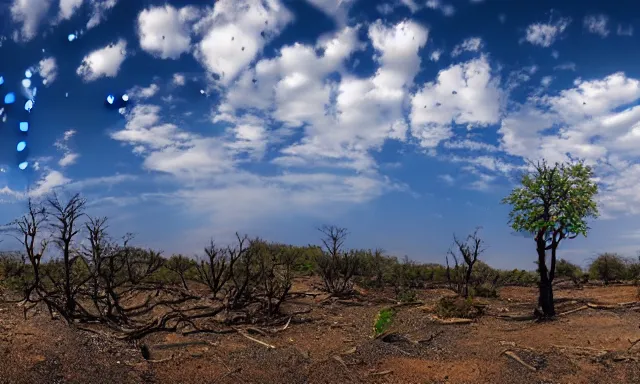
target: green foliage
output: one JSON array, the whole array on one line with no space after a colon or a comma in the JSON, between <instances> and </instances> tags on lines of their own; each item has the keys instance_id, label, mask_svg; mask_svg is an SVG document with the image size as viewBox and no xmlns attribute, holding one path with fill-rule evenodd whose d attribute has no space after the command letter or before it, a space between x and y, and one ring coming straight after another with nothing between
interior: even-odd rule
<instances>
[{"instance_id":1,"label":"green foliage","mask_svg":"<svg viewBox=\"0 0 640 384\"><path fill-rule=\"evenodd\" d=\"M25 289L29 281L31 281L33 274L28 264L25 263L25 259L22 254L15 252L2 252L0 255L0 292L3 288L8 290L17 292Z\"/></svg>"},{"instance_id":2,"label":"green foliage","mask_svg":"<svg viewBox=\"0 0 640 384\"><path fill-rule=\"evenodd\" d=\"M598 192L598 187L593 178L592 168L581 161L560 164L556 162L554 166L548 165L544 160L535 166L535 170L522 176L521 186L514 189L511 194L503 199L502 203L511 205L512 209L509 216L511 226L515 231L531 233L544 239L547 244L556 243L565 238L573 238L579 235L586 236L588 230L587 219L599 215L595 199Z\"/></svg>"},{"instance_id":3,"label":"green foliage","mask_svg":"<svg viewBox=\"0 0 640 384\"><path fill-rule=\"evenodd\" d=\"M577 283L580 278L582 277L583 273L582 269L577 265L570 262L564 259L559 259L556 264L556 276L560 277L564 277L568 278Z\"/></svg>"},{"instance_id":4,"label":"green foliage","mask_svg":"<svg viewBox=\"0 0 640 384\"><path fill-rule=\"evenodd\" d=\"M394 309L390 308L385 308L378 313L374 322L374 335L377 336L381 334L386 331L391 324L396 313Z\"/></svg>"},{"instance_id":5,"label":"green foliage","mask_svg":"<svg viewBox=\"0 0 640 384\"><path fill-rule=\"evenodd\" d=\"M590 277L595 280L602 280L606 284L612 281L625 279L627 275L627 266L624 258L617 254L613 253L604 253L599 255L596 259L594 259L589 268Z\"/></svg>"}]
</instances>

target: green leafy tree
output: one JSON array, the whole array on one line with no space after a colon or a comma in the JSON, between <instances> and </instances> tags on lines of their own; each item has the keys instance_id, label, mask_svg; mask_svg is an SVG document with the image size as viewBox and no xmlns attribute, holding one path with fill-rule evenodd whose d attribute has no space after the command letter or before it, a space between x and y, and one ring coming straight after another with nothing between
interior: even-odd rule
<instances>
[{"instance_id":1,"label":"green leafy tree","mask_svg":"<svg viewBox=\"0 0 640 384\"><path fill-rule=\"evenodd\" d=\"M573 161L565 163L556 163L552 166L544 160L537 163L531 163L533 170L524 174L521 179L521 186L515 188L502 202L512 206L509 223L515 231L533 234L536 245L538 270L540 275L539 288L539 307L543 317L555 317L552 285L556 267L556 254L559 244L565 239L573 239L580 235L586 236L589 229L586 219L595 217L599 215L595 198L598 192L597 184L593 180L593 170L582 161ZM550 265L546 261L547 251L550 251Z\"/></svg>"},{"instance_id":2,"label":"green leafy tree","mask_svg":"<svg viewBox=\"0 0 640 384\"><path fill-rule=\"evenodd\" d=\"M564 259L559 259L556 265L556 275L561 277L565 277L571 279L575 285L579 285L579 280L581 276L582 278L583 273L581 268L577 265L570 262Z\"/></svg>"},{"instance_id":3,"label":"green leafy tree","mask_svg":"<svg viewBox=\"0 0 640 384\"><path fill-rule=\"evenodd\" d=\"M625 279L627 272L627 267L626 260L620 255L613 253L603 253L598 256L591 264L589 268L589 274L592 279L601 280L606 284L612 281Z\"/></svg>"}]
</instances>

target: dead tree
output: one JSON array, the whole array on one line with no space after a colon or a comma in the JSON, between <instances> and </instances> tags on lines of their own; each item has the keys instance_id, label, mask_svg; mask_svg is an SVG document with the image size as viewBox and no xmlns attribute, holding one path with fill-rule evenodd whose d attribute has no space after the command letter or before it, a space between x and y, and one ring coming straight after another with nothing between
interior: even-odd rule
<instances>
[{"instance_id":1,"label":"dead tree","mask_svg":"<svg viewBox=\"0 0 640 384\"><path fill-rule=\"evenodd\" d=\"M280 307L285 300L292 286L293 278L293 272L300 257L300 252L277 244L268 244L264 243L259 245L257 252L259 291L259 295L263 297L265 313L269 318L279 313Z\"/></svg>"},{"instance_id":2,"label":"dead tree","mask_svg":"<svg viewBox=\"0 0 640 384\"><path fill-rule=\"evenodd\" d=\"M77 304L75 299L75 295L77 288L74 284L74 267L80 256L76 255L72 255L71 245L74 238L78 233L81 226L77 221L84 213L84 209L87 201L78 194L71 197L68 201L64 202L60 201L58 195L54 193L47 201L52 215L53 240L62 253L63 263L64 282L63 283L65 306L66 313L71 315L75 312Z\"/></svg>"},{"instance_id":3,"label":"dead tree","mask_svg":"<svg viewBox=\"0 0 640 384\"><path fill-rule=\"evenodd\" d=\"M194 262L190 259L182 255L172 255L164 264L165 268L169 270L178 275L182 284L183 288L187 291L189 290L186 279L186 273L194 266Z\"/></svg>"},{"instance_id":4,"label":"dead tree","mask_svg":"<svg viewBox=\"0 0 640 384\"><path fill-rule=\"evenodd\" d=\"M8 230L13 233L13 237L23 246L33 272L33 280L25 285L24 300L27 302L31 301L31 295L41 284L41 263L42 257L47 247L48 239L42 236L44 227L48 219L48 215L45 207L28 198L28 212L20 218L9 224Z\"/></svg>"},{"instance_id":5,"label":"dead tree","mask_svg":"<svg viewBox=\"0 0 640 384\"><path fill-rule=\"evenodd\" d=\"M454 233L454 243L452 247L448 252L446 258L447 276L450 286L459 294L466 298L469 296L469 285L472 275L473 268L479 257L485 250L483 246L484 242L478 235L479 227L463 241L458 239ZM454 261L454 268L452 272L449 263L449 255ZM454 251L453 247L457 248Z\"/></svg>"},{"instance_id":6,"label":"dead tree","mask_svg":"<svg viewBox=\"0 0 640 384\"><path fill-rule=\"evenodd\" d=\"M360 259L357 251L343 251L344 242L348 233L346 228L326 225L318 229L325 236L322 241L324 247L322 252L317 261L319 272L322 277L326 290L330 293L336 295L342 295L351 292L353 285L351 280L358 268Z\"/></svg>"},{"instance_id":7,"label":"dead tree","mask_svg":"<svg viewBox=\"0 0 640 384\"><path fill-rule=\"evenodd\" d=\"M237 253L231 253L228 248L221 248L216 246L212 239L209 246L205 247L204 251L207 258L196 265L197 271L201 281L207 285L212 293L214 300L220 291L229 281L231 277L231 272L237 259Z\"/></svg>"}]
</instances>

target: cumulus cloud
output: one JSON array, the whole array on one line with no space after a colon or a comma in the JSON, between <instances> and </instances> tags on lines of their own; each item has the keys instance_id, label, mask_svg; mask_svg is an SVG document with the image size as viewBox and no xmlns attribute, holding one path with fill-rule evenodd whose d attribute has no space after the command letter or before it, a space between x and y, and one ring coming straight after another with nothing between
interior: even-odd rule
<instances>
[{"instance_id":1,"label":"cumulus cloud","mask_svg":"<svg viewBox=\"0 0 640 384\"><path fill-rule=\"evenodd\" d=\"M135 100L144 100L152 97L156 95L160 88L157 84L153 83L146 87L136 86L132 88L127 91L127 95L131 98Z\"/></svg>"},{"instance_id":2,"label":"cumulus cloud","mask_svg":"<svg viewBox=\"0 0 640 384\"><path fill-rule=\"evenodd\" d=\"M546 47L550 47L562 34L568 27L571 22L571 18L560 18L554 19L553 18L547 23L534 23L528 26L526 30L524 39L520 41L526 41L531 44Z\"/></svg>"},{"instance_id":3,"label":"cumulus cloud","mask_svg":"<svg viewBox=\"0 0 640 384\"><path fill-rule=\"evenodd\" d=\"M584 159L587 163L595 166L602 192L601 202L606 213L619 212L638 213L639 194L634 189L640 182L640 169L633 160L640 156L639 145L640 108L636 105L640 97L640 80L628 77L620 71L604 78L587 81L578 79L571 88L560 91L557 95L546 95L532 97L505 117L499 130L501 137L501 148L509 154L525 158L545 158L551 162L568 160L568 155Z\"/></svg>"},{"instance_id":4,"label":"cumulus cloud","mask_svg":"<svg viewBox=\"0 0 640 384\"><path fill-rule=\"evenodd\" d=\"M59 15L60 19L64 20L68 20L73 16L77 9L81 7L83 0L60 0L59 8L60 6Z\"/></svg>"},{"instance_id":5,"label":"cumulus cloud","mask_svg":"<svg viewBox=\"0 0 640 384\"><path fill-rule=\"evenodd\" d=\"M50 57L43 59L39 62L38 67L38 72L40 76L41 76L43 80L43 84L47 86L54 82L57 76L57 66L56 61L54 57Z\"/></svg>"},{"instance_id":6,"label":"cumulus cloud","mask_svg":"<svg viewBox=\"0 0 640 384\"><path fill-rule=\"evenodd\" d=\"M220 81L223 85L227 85L260 54L266 43L279 34L284 27L292 20L293 16L279 0L272 0L261 2L245 0L221 0L216 2L212 10L200 21L194 26L196 31L202 33L204 37L198 44L195 51L195 55L208 71L220 77Z\"/></svg>"},{"instance_id":7,"label":"cumulus cloud","mask_svg":"<svg viewBox=\"0 0 640 384\"><path fill-rule=\"evenodd\" d=\"M603 38L607 37L609 33L608 25L609 17L603 14L599 14L597 15L588 15L584 17L583 24L584 28L590 33L599 35Z\"/></svg>"},{"instance_id":8,"label":"cumulus cloud","mask_svg":"<svg viewBox=\"0 0 640 384\"><path fill-rule=\"evenodd\" d=\"M454 57L458 56L466 51L472 52L476 52L482 49L483 45L482 39L478 37L473 37L465 39L462 43L455 46L451 53L451 56Z\"/></svg>"},{"instance_id":9,"label":"cumulus cloud","mask_svg":"<svg viewBox=\"0 0 640 384\"><path fill-rule=\"evenodd\" d=\"M95 27L105 20L109 12L118 2L118 0L89 0L91 5L91 16L86 26L87 30Z\"/></svg>"},{"instance_id":10,"label":"cumulus cloud","mask_svg":"<svg viewBox=\"0 0 640 384\"><path fill-rule=\"evenodd\" d=\"M185 82L186 80L184 75L179 73L177 73L173 75L173 79L172 81L174 85L181 86L185 85Z\"/></svg>"},{"instance_id":11,"label":"cumulus cloud","mask_svg":"<svg viewBox=\"0 0 640 384\"><path fill-rule=\"evenodd\" d=\"M52 3L52 0L14 0L10 8L11 16L15 23L21 24L21 28L13 34L14 41L26 42L32 40L37 34L41 24L46 17Z\"/></svg>"},{"instance_id":12,"label":"cumulus cloud","mask_svg":"<svg viewBox=\"0 0 640 384\"><path fill-rule=\"evenodd\" d=\"M425 147L435 147L442 141L452 136L451 128L453 124L462 124L480 127L498 123L504 96L500 88L499 79L492 76L491 69L487 57L483 55L477 59L451 66L439 72L436 80L425 84L416 92L411 101L411 129L414 136L419 139L421 145Z\"/></svg>"},{"instance_id":13,"label":"cumulus cloud","mask_svg":"<svg viewBox=\"0 0 640 384\"><path fill-rule=\"evenodd\" d=\"M443 52L442 50L434 50L430 55L429 57L431 61L438 62Z\"/></svg>"},{"instance_id":14,"label":"cumulus cloud","mask_svg":"<svg viewBox=\"0 0 640 384\"><path fill-rule=\"evenodd\" d=\"M102 77L115 77L118 73L121 65L126 57L127 42L121 38L118 42L112 43L105 47L94 51L85 56L81 64L75 72L86 82L90 82Z\"/></svg>"},{"instance_id":15,"label":"cumulus cloud","mask_svg":"<svg viewBox=\"0 0 640 384\"><path fill-rule=\"evenodd\" d=\"M191 47L191 24L196 20L199 15L198 10L194 7L189 6L179 9L169 5L158 7L154 7L141 11L138 17L138 36L141 48L145 51L157 57L164 59L177 59L182 54L189 51Z\"/></svg>"}]
</instances>

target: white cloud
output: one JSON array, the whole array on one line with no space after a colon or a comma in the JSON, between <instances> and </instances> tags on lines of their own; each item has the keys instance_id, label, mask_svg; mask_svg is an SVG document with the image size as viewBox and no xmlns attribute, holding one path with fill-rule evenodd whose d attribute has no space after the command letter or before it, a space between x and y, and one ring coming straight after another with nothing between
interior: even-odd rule
<instances>
[{"instance_id":1,"label":"white cloud","mask_svg":"<svg viewBox=\"0 0 640 384\"><path fill-rule=\"evenodd\" d=\"M108 13L118 2L118 0L89 0L92 7L92 11L91 16L86 26L87 30L95 27L105 20Z\"/></svg>"},{"instance_id":2,"label":"white cloud","mask_svg":"<svg viewBox=\"0 0 640 384\"><path fill-rule=\"evenodd\" d=\"M173 75L173 84L176 85L181 86L185 85L185 82L186 80L184 75L179 73L177 73Z\"/></svg>"},{"instance_id":3,"label":"white cloud","mask_svg":"<svg viewBox=\"0 0 640 384\"><path fill-rule=\"evenodd\" d=\"M54 57L50 57L43 59L39 62L38 67L38 72L40 76L41 76L43 80L43 84L48 85L52 84L55 80L57 76L57 66L56 61Z\"/></svg>"},{"instance_id":4,"label":"white cloud","mask_svg":"<svg viewBox=\"0 0 640 384\"><path fill-rule=\"evenodd\" d=\"M28 195L35 198L44 196L50 193L55 189L64 185L71 181L71 180L66 177L58 171L49 171L42 179L35 183L35 188L29 189Z\"/></svg>"},{"instance_id":5,"label":"white cloud","mask_svg":"<svg viewBox=\"0 0 640 384\"><path fill-rule=\"evenodd\" d=\"M150 8L141 11L137 18L138 32L138 36L141 48L145 51L157 57L164 59L177 59L182 54L189 51L191 47L191 25L198 17L198 10L190 6L179 9L179 10L170 5Z\"/></svg>"},{"instance_id":6,"label":"white cloud","mask_svg":"<svg viewBox=\"0 0 640 384\"><path fill-rule=\"evenodd\" d=\"M604 211L608 214L614 212L639 213L640 193L636 190L640 182L640 168L635 163L640 154L640 134L640 108L636 104L640 98L640 80L627 77L624 73L615 73L602 79L586 81L578 79L574 83L574 87L560 91L557 95L533 97L513 111L503 121L499 133L501 137L501 148L509 154L532 159L545 158L551 162L568 160L566 154L583 159L588 163L595 166L602 192L600 198Z\"/></svg>"},{"instance_id":7,"label":"white cloud","mask_svg":"<svg viewBox=\"0 0 640 384\"><path fill-rule=\"evenodd\" d=\"M156 95L160 88L157 84L153 83L148 86L149 87L144 87L136 86L130 89L126 92L128 96L132 99L144 100L152 97Z\"/></svg>"},{"instance_id":8,"label":"white cloud","mask_svg":"<svg viewBox=\"0 0 640 384\"><path fill-rule=\"evenodd\" d=\"M443 143L443 147L449 149L463 149L465 150L476 151L495 152L499 150L497 146L482 142L465 139L466 140L452 141L447 141Z\"/></svg>"},{"instance_id":9,"label":"white cloud","mask_svg":"<svg viewBox=\"0 0 640 384\"><path fill-rule=\"evenodd\" d=\"M344 26L346 23L346 19L350 6L357 0L305 0L309 3L337 21L340 27ZM412 1L410 0L402 0L405 1Z\"/></svg>"},{"instance_id":10,"label":"white cloud","mask_svg":"<svg viewBox=\"0 0 640 384\"><path fill-rule=\"evenodd\" d=\"M448 4L444 4L441 0L428 0L426 3L426 7L432 9L441 11L445 16L453 16L455 13L455 9L452 5Z\"/></svg>"},{"instance_id":11,"label":"white cloud","mask_svg":"<svg viewBox=\"0 0 640 384\"><path fill-rule=\"evenodd\" d=\"M11 16L14 22L21 24L20 30L15 32L13 37L15 41L20 41L25 42L34 38L37 34L39 30L41 22L45 19L52 3L52 0L14 0L10 8Z\"/></svg>"},{"instance_id":12,"label":"white cloud","mask_svg":"<svg viewBox=\"0 0 640 384\"><path fill-rule=\"evenodd\" d=\"M379 4L376 6L376 10L383 15L388 15L394 12L395 7L388 3L381 3L383 4Z\"/></svg>"},{"instance_id":13,"label":"white cloud","mask_svg":"<svg viewBox=\"0 0 640 384\"><path fill-rule=\"evenodd\" d=\"M455 182L455 178L452 176L448 174L441 174L443 175L438 175L438 178L442 180L445 183L449 185L453 185Z\"/></svg>"},{"instance_id":14,"label":"white cloud","mask_svg":"<svg viewBox=\"0 0 640 384\"><path fill-rule=\"evenodd\" d=\"M63 137L57 140L54 144L56 148L63 152L63 156L58 163L60 167L65 167L74 164L79 157L79 154L72 152L69 146L69 142L74 135L76 134L76 130L68 130L63 133Z\"/></svg>"},{"instance_id":15,"label":"white cloud","mask_svg":"<svg viewBox=\"0 0 640 384\"><path fill-rule=\"evenodd\" d=\"M112 43L105 47L94 51L85 56L81 64L78 68L76 72L85 82L90 82L102 77L114 77L118 74L120 67L126 56L126 50L127 44L125 40L121 39L116 43Z\"/></svg>"},{"instance_id":16,"label":"white cloud","mask_svg":"<svg viewBox=\"0 0 640 384\"><path fill-rule=\"evenodd\" d=\"M526 41L534 45L545 47L550 47L562 34L568 27L571 22L571 18L559 18L554 21L553 18L547 23L535 23L528 26L526 30L526 35L522 41Z\"/></svg>"},{"instance_id":17,"label":"white cloud","mask_svg":"<svg viewBox=\"0 0 640 384\"><path fill-rule=\"evenodd\" d=\"M425 84L413 97L411 115L411 130L413 135L419 139L422 146L427 147L436 147L440 141L451 137L451 124L462 124L481 127L499 122L501 109L504 97L499 87L499 79L492 76L491 69L487 57L483 55L479 58L444 69L439 72L436 80Z\"/></svg>"},{"instance_id":18,"label":"white cloud","mask_svg":"<svg viewBox=\"0 0 640 384\"><path fill-rule=\"evenodd\" d=\"M61 0L59 5L60 9L59 14L59 18L63 20L67 20L71 18L75 12L82 4L84 0Z\"/></svg>"},{"instance_id":19,"label":"white cloud","mask_svg":"<svg viewBox=\"0 0 640 384\"><path fill-rule=\"evenodd\" d=\"M545 87L549 87L553 80L553 76L544 76L541 80L541 85Z\"/></svg>"},{"instance_id":20,"label":"white cloud","mask_svg":"<svg viewBox=\"0 0 640 384\"><path fill-rule=\"evenodd\" d=\"M423 7L422 6L417 4L415 0L400 0L400 3L405 6L408 7L411 12L414 13L421 9Z\"/></svg>"},{"instance_id":21,"label":"white cloud","mask_svg":"<svg viewBox=\"0 0 640 384\"><path fill-rule=\"evenodd\" d=\"M279 0L270 0L261 2L245 0L221 0L216 2L212 11L202 20L197 23L195 27L196 31L204 34L204 38L198 43L195 53L196 58L212 73L220 76L220 82L224 85L229 85L243 69L247 67L261 52L267 42L280 33L283 28L293 19L293 15L289 12Z\"/></svg>"},{"instance_id":22,"label":"white cloud","mask_svg":"<svg viewBox=\"0 0 640 384\"><path fill-rule=\"evenodd\" d=\"M441 50L435 50L429 55L430 60L435 62L439 61L440 58L443 53L443 51Z\"/></svg>"},{"instance_id":23,"label":"white cloud","mask_svg":"<svg viewBox=\"0 0 640 384\"><path fill-rule=\"evenodd\" d=\"M626 25L626 26L622 24L618 24L617 29L617 35L622 36L633 36L634 30L633 25L631 24Z\"/></svg>"},{"instance_id":24,"label":"white cloud","mask_svg":"<svg viewBox=\"0 0 640 384\"><path fill-rule=\"evenodd\" d=\"M555 59L558 59L559 57L559 52L556 50L552 50L551 56Z\"/></svg>"},{"instance_id":25,"label":"white cloud","mask_svg":"<svg viewBox=\"0 0 640 384\"><path fill-rule=\"evenodd\" d=\"M576 64L572 62L568 62L556 66L555 65L554 70L565 70L576 71Z\"/></svg>"},{"instance_id":26,"label":"white cloud","mask_svg":"<svg viewBox=\"0 0 640 384\"><path fill-rule=\"evenodd\" d=\"M603 38L607 37L609 33L608 27L608 23L609 19L606 15L602 14L596 15L588 15L584 17L583 24L584 28L590 33L599 35Z\"/></svg>"},{"instance_id":27,"label":"white cloud","mask_svg":"<svg viewBox=\"0 0 640 384\"><path fill-rule=\"evenodd\" d=\"M455 46L451 53L451 57L455 57L466 51L473 52L477 52L483 48L483 42L481 38L477 37L472 37L466 39L461 43Z\"/></svg>"},{"instance_id":28,"label":"white cloud","mask_svg":"<svg viewBox=\"0 0 640 384\"><path fill-rule=\"evenodd\" d=\"M71 165L75 163L79 156L77 153L67 153L60 159L58 163L61 167L65 167Z\"/></svg>"}]
</instances>

